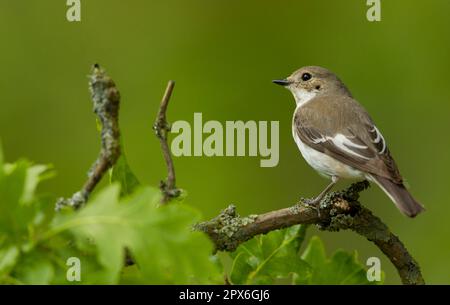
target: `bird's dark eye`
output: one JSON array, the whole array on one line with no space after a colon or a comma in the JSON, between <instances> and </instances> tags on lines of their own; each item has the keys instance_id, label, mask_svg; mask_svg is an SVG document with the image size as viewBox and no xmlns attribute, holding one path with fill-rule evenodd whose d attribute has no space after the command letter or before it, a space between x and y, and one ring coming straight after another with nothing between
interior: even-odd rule
<instances>
[{"instance_id":1,"label":"bird's dark eye","mask_svg":"<svg viewBox=\"0 0 450 305\"><path fill-rule=\"evenodd\" d=\"M307 81L311 79L312 77L313 76L309 73L303 73L301 77L303 81Z\"/></svg>"}]
</instances>

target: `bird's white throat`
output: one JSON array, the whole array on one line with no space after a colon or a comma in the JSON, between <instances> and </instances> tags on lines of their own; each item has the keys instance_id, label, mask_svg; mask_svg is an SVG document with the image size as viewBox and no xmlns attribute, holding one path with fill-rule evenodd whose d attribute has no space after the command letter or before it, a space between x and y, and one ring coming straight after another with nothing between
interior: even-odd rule
<instances>
[{"instance_id":1,"label":"bird's white throat","mask_svg":"<svg viewBox=\"0 0 450 305\"><path fill-rule=\"evenodd\" d=\"M317 95L317 91L308 91L304 89L293 88L291 91L293 95L296 102L297 106L300 106L304 104L312 99Z\"/></svg>"}]
</instances>

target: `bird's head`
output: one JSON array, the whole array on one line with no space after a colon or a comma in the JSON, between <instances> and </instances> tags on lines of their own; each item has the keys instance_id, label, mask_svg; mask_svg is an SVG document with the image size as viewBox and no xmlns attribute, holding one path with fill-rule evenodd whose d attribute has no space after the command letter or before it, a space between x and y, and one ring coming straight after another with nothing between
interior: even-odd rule
<instances>
[{"instance_id":1,"label":"bird's head","mask_svg":"<svg viewBox=\"0 0 450 305\"><path fill-rule=\"evenodd\" d=\"M334 73L324 68L316 66L307 66L297 70L285 79L277 80L273 80L273 83L284 86L292 92L296 101L297 105L303 104L315 97L319 95L324 95L336 92L337 93L342 93L350 95L350 93L343 83Z\"/></svg>"}]
</instances>

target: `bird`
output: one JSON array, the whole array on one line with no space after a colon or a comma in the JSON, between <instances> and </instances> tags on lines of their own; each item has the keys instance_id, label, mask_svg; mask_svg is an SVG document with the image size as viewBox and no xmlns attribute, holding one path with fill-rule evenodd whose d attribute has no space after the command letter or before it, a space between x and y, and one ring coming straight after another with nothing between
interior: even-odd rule
<instances>
[{"instance_id":1,"label":"bird","mask_svg":"<svg viewBox=\"0 0 450 305\"><path fill-rule=\"evenodd\" d=\"M402 213L410 217L414 217L425 209L418 201L416 201L405 186L403 179L386 143L385 139L369 114L359 102L354 99L350 91L337 75L325 68L317 66L307 66L299 69L286 78L273 80L275 84L285 87L293 94L296 104L292 122L292 129L293 137L303 157L309 165L321 175L331 179L331 183L316 197L307 203L317 206L324 197L340 179L365 179L378 185L393 202Z\"/></svg>"}]
</instances>

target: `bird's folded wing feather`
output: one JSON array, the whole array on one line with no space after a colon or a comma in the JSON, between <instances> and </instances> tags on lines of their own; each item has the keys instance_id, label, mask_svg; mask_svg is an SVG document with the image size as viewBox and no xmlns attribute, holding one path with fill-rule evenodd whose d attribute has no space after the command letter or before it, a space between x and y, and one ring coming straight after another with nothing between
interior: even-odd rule
<instances>
[{"instance_id":1,"label":"bird's folded wing feather","mask_svg":"<svg viewBox=\"0 0 450 305\"><path fill-rule=\"evenodd\" d=\"M402 179L394 160L391 156L384 138L367 113L359 104L350 97L339 100L327 100L327 97L320 97L323 100L313 101L299 108L294 118L295 130L301 141L312 148L324 153L358 170L387 178L397 183L401 183Z\"/></svg>"}]
</instances>

